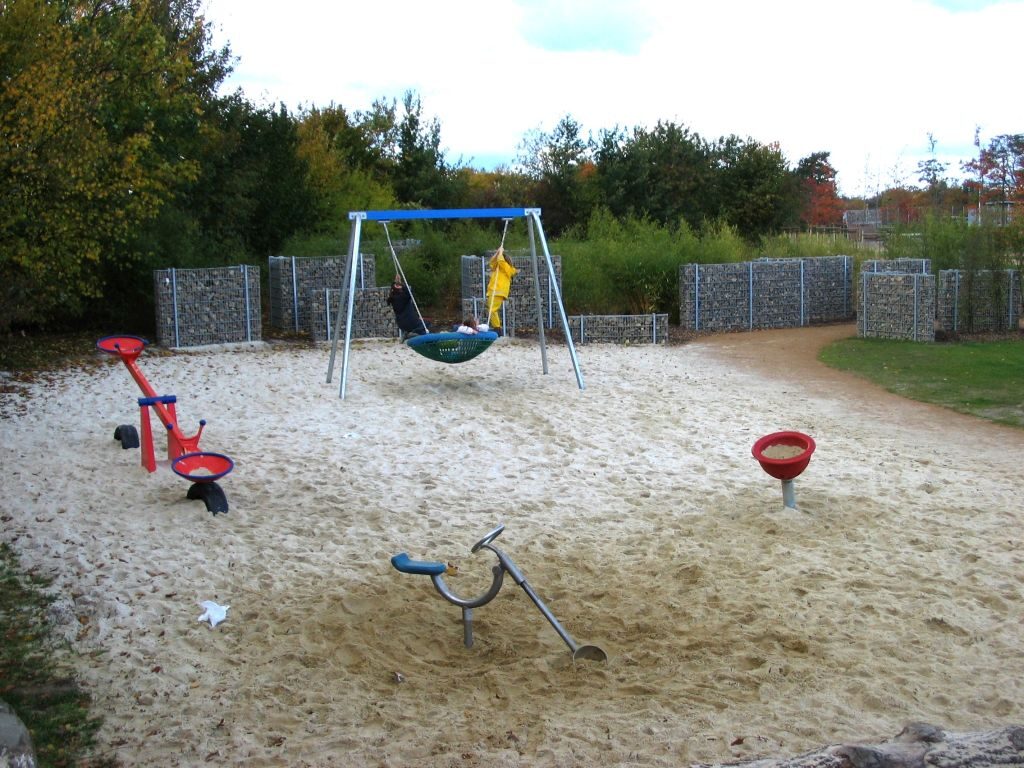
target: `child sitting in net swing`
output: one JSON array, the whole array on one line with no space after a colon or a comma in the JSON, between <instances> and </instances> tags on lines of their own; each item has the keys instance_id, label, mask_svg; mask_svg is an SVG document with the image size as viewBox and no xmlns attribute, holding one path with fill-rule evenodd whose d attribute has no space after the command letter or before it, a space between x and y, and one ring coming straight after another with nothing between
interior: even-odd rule
<instances>
[{"instance_id":1,"label":"child sitting in net swing","mask_svg":"<svg viewBox=\"0 0 1024 768\"><path fill-rule=\"evenodd\" d=\"M456 333L471 335L488 331L489 327L486 323L480 324L475 316L470 316L463 321L455 330Z\"/></svg>"}]
</instances>

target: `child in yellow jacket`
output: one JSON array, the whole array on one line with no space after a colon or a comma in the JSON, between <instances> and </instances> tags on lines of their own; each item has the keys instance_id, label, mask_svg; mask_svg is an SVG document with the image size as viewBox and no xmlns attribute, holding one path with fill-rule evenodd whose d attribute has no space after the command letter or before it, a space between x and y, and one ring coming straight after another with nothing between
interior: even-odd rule
<instances>
[{"instance_id":1,"label":"child in yellow jacket","mask_svg":"<svg viewBox=\"0 0 1024 768\"><path fill-rule=\"evenodd\" d=\"M517 273L517 269L505 258L503 248L499 248L489 262L491 273L487 288L488 307L490 312L489 319L489 325L491 329L500 329L501 325L500 314L500 309L505 300L509 295L512 277Z\"/></svg>"}]
</instances>

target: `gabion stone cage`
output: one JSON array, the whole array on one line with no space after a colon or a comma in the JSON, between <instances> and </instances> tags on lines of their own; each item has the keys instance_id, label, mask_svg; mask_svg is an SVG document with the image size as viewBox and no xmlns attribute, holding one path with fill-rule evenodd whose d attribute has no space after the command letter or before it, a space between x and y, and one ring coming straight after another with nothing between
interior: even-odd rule
<instances>
[{"instance_id":1,"label":"gabion stone cage","mask_svg":"<svg viewBox=\"0 0 1024 768\"><path fill-rule=\"evenodd\" d=\"M312 332L312 317L308 299L317 292L329 289L342 290L347 256L308 257L274 256L268 257L269 284L270 326L275 329L298 332ZM357 291L376 287L376 259L373 254L363 253L356 262L357 267L356 282Z\"/></svg>"},{"instance_id":2,"label":"gabion stone cage","mask_svg":"<svg viewBox=\"0 0 1024 768\"><path fill-rule=\"evenodd\" d=\"M166 347L187 347L218 344L260 341L262 337L260 283L260 267L246 265L203 269L171 269L154 271L157 344Z\"/></svg>"},{"instance_id":3,"label":"gabion stone cage","mask_svg":"<svg viewBox=\"0 0 1024 768\"><path fill-rule=\"evenodd\" d=\"M656 344L668 342L668 314L652 314L638 315L578 315L569 317L568 322L574 341L578 343Z\"/></svg>"},{"instance_id":4,"label":"gabion stone cage","mask_svg":"<svg viewBox=\"0 0 1024 768\"><path fill-rule=\"evenodd\" d=\"M934 275L915 273L881 272L861 272L857 326L858 336L866 338L899 339L918 341L935 341L935 308L936 280Z\"/></svg>"},{"instance_id":5,"label":"gabion stone cage","mask_svg":"<svg viewBox=\"0 0 1024 768\"><path fill-rule=\"evenodd\" d=\"M686 330L725 331L796 327L819 323L853 319L854 312L852 284L853 278L853 262L850 256L837 256L805 259L762 259L757 261L725 264L689 264L680 266L680 326Z\"/></svg>"},{"instance_id":6,"label":"gabion stone cage","mask_svg":"<svg viewBox=\"0 0 1024 768\"><path fill-rule=\"evenodd\" d=\"M393 311L387 300L390 290L389 286L356 291L353 312L352 338L395 338L400 334ZM343 291L332 289L310 290L305 303L308 307L309 317L309 329L313 342L332 341L337 328L337 317L339 305L339 298L345 295ZM343 337L345 329L344 323L346 319L343 315L340 331Z\"/></svg>"},{"instance_id":7,"label":"gabion stone cage","mask_svg":"<svg viewBox=\"0 0 1024 768\"><path fill-rule=\"evenodd\" d=\"M984 270L971 271L959 270L941 270L938 277L937 314L938 328L947 333L999 332L1019 328L1021 313L1021 280L1019 271L1009 269L996 271Z\"/></svg>"}]
</instances>

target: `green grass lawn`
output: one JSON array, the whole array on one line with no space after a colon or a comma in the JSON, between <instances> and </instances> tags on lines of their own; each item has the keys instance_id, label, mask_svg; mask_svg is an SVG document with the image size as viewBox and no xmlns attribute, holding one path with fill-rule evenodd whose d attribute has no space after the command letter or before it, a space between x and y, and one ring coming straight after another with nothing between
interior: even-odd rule
<instances>
[{"instance_id":1,"label":"green grass lawn","mask_svg":"<svg viewBox=\"0 0 1024 768\"><path fill-rule=\"evenodd\" d=\"M829 366L861 376L901 396L938 405L999 423L1024 428L1024 339L930 343L851 338L838 341L823 349L818 358Z\"/></svg>"}]
</instances>

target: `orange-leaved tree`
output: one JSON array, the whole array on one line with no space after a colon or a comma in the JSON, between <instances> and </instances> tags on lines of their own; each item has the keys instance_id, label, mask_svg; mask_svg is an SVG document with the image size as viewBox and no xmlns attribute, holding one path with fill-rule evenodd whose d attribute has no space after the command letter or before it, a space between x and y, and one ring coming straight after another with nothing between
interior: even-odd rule
<instances>
[{"instance_id":1,"label":"orange-leaved tree","mask_svg":"<svg viewBox=\"0 0 1024 768\"><path fill-rule=\"evenodd\" d=\"M802 200L801 220L807 227L841 226L844 206L837 193L836 172L830 164L828 152L816 152L800 160L795 173L801 184Z\"/></svg>"}]
</instances>

